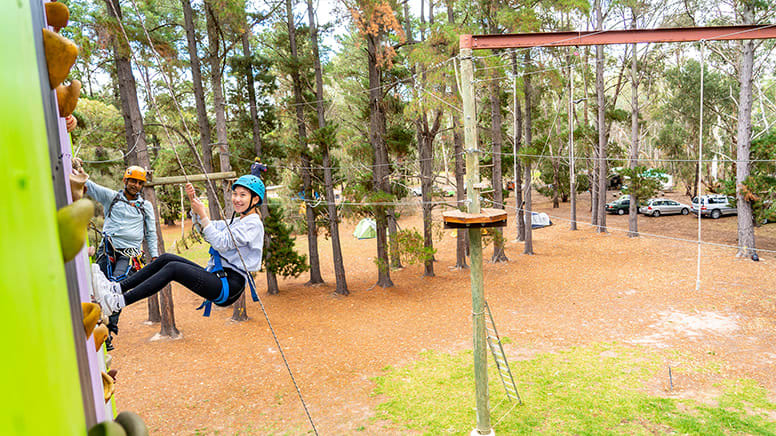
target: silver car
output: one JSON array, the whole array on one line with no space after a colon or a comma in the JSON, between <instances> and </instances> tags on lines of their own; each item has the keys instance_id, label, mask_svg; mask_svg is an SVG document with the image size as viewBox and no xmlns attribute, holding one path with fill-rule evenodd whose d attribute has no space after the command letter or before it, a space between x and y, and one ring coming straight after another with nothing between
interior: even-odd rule
<instances>
[{"instance_id":1,"label":"silver car","mask_svg":"<svg viewBox=\"0 0 776 436\"><path fill-rule=\"evenodd\" d=\"M732 198L722 195L704 195L706 196L701 196L700 209L701 216L709 216L715 220L723 215L732 214L737 214L737 209L731 204ZM696 196L692 201L691 212L698 215L699 204L698 199Z\"/></svg>"},{"instance_id":2,"label":"silver car","mask_svg":"<svg viewBox=\"0 0 776 436\"><path fill-rule=\"evenodd\" d=\"M639 212L643 214L658 217L662 215L677 214L687 215L690 211L691 207L674 200L663 198L649 199L643 206L639 207Z\"/></svg>"}]
</instances>

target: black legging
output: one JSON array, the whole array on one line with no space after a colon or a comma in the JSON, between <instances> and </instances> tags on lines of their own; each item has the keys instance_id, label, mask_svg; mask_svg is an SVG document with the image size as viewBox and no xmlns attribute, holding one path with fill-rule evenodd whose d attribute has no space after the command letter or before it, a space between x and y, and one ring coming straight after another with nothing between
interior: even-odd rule
<instances>
[{"instance_id":1,"label":"black legging","mask_svg":"<svg viewBox=\"0 0 776 436\"><path fill-rule=\"evenodd\" d=\"M178 282L205 299L214 300L220 296L223 282L213 273L207 271L201 266L187 259L170 253L165 253L130 277L120 282L122 292L127 306L157 293L172 281ZM218 305L223 306L231 305L242 293L245 283L244 277L233 269L225 268L229 285L229 295L226 301Z\"/></svg>"}]
</instances>

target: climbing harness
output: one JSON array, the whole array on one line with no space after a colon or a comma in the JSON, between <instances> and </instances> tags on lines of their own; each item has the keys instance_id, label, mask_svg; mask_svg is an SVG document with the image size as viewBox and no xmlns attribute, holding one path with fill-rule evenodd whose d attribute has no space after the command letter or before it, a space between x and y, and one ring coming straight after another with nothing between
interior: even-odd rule
<instances>
[{"instance_id":1,"label":"climbing harness","mask_svg":"<svg viewBox=\"0 0 776 436\"><path fill-rule=\"evenodd\" d=\"M144 265L143 260L143 251L136 248L131 248L119 249L114 247L111 236L102 231L103 240L98 251L98 259L102 256L107 257L107 278L111 281L118 282L125 279L129 276L130 271L139 271ZM114 275L114 266L117 262L119 256L123 256L129 259L126 269L116 273L120 275Z\"/></svg>"},{"instance_id":2,"label":"climbing harness","mask_svg":"<svg viewBox=\"0 0 776 436\"><path fill-rule=\"evenodd\" d=\"M138 202L131 202L122 197L122 192L124 191L119 191L114 197L111 202L105 214L106 219L111 216L112 210L116 203L121 202L129 205L133 207L139 211L143 218L143 222L144 234L147 233L146 213L144 200L142 196L138 195Z\"/></svg>"},{"instance_id":3,"label":"climbing harness","mask_svg":"<svg viewBox=\"0 0 776 436\"><path fill-rule=\"evenodd\" d=\"M214 300L205 300L196 310L204 309L203 316L209 317L213 303L219 305L226 302L229 296L229 284L227 279L227 275L222 265L220 253L211 246L208 253L213 257L214 265L210 271L215 274L221 281L222 285L221 292L218 298ZM251 291L251 295L254 302L259 301L254 282L250 273L246 273Z\"/></svg>"},{"instance_id":4,"label":"climbing harness","mask_svg":"<svg viewBox=\"0 0 776 436\"><path fill-rule=\"evenodd\" d=\"M287 371L296 390L299 399L314 433L317 436L318 432L298 384L295 378L284 352L279 339L269 319L269 317L263 302L256 296L254 300L258 302ZM208 176L202 158L198 153L194 153L199 167L203 169L208 187L215 197L220 215L224 219L224 210L218 202L215 186ZM179 103L173 93L173 101L183 122L184 128L189 137L191 136ZM184 167L180 157L175 147L173 147L173 152L187 182L189 181ZM118 23L122 33L128 44L130 40L122 23L119 19ZM238 248L238 255L243 266L247 268L244 258ZM151 38L142 21L141 22L147 40L150 42ZM164 63L154 49L153 54L160 65ZM166 76L162 75L170 91L173 89L172 84L168 81ZM255 287L252 276L248 274L248 279L253 291ZM139 13L139 9L134 0L131 0L134 10ZM130 55L137 63L137 58L130 46ZM234 236L227 225L230 238L235 241ZM150 94L151 100L156 107L156 102L151 91ZM111 6L116 16L119 16L112 2ZM171 142L169 131L165 128L167 135Z\"/></svg>"}]
</instances>

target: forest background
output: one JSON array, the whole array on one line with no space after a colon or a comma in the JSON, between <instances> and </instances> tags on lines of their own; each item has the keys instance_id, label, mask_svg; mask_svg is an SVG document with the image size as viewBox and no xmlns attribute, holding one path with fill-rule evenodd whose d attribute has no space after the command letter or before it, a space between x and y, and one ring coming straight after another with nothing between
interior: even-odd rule
<instances>
[{"instance_id":1,"label":"forest background","mask_svg":"<svg viewBox=\"0 0 776 436\"><path fill-rule=\"evenodd\" d=\"M266 265L269 293L278 293L277 276L309 275L309 284L323 283L317 246L320 237L331 238L337 295L349 294L338 225L345 218L374 217L377 228L377 286L392 287L391 271L408 263L423 262L425 276L434 276L434 243L440 223L432 221L432 209L465 207L464 158L458 50L458 35L649 28L774 23L776 5L763 1L613 1L593 0L487 1L422 0L404 1L351 0L322 4L311 1L178 0L68 0L72 21L62 32L78 44L81 51L71 76L83 82L83 93L75 113L80 128L73 132L73 147L95 182L119 189L121 169L134 163L150 168L156 177L219 171L247 172L257 156L268 168L263 180L276 188L262 213L268 230ZM718 192L734 197L738 208L738 256L750 257L757 249L753 228L774 219L776 208L776 82L774 75L773 40L500 50L475 52L475 88L481 172L492 188L481 192L488 206L504 208L506 195L521 199L510 211L527 255L532 253L531 230L523 216L530 212L532 187L557 203L571 201L574 225L576 194L591 195L591 224L606 233L605 194L613 176L630 177L627 192L635 197L629 220L630 236L639 236L635 204L655 194L654 169L672 176L687 196ZM161 219L168 225L181 217L180 187L166 184L153 190ZM419 193L423 231L397 227L398 209ZM211 216L232 214L223 200L229 182L219 182L207 192ZM456 268L467 267L465 233L458 232ZM492 262L505 261L503 236L494 230ZM295 254L291 234L306 235L307 255ZM575 182L571 182L569 166L573 146Z\"/></svg>"}]
</instances>

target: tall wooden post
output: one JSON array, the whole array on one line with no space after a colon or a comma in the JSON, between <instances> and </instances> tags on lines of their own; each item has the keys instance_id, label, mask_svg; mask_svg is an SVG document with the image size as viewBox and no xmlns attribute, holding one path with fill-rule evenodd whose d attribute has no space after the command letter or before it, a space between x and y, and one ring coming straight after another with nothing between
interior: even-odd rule
<instances>
[{"instance_id":1,"label":"tall wooden post","mask_svg":"<svg viewBox=\"0 0 776 436\"><path fill-rule=\"evenodd\" d=\"M574 134L573 117L575 108L574 95L574 68L571 64L570 57L567 57L569 66L569 109L568 118L569 140L569 152L570 156L569 161L570 199L570 230L577 230L576 203L576 191L575 168Z\"/></svg>"},{"instance_id":2,"label":"tall wooden post","mask_svg":"<svg viewBox=\"0 0 776 436\"><path fill-rule=\"evenodd\" d=\"M486 344L486 335L484 313L484 292L482 268L482 243L481 228L475 227L469 229L470 269L472 300L473 336L475 383L477 426L471 435L483 435L494 434L490 424ZM467 212L471 214L480 214L479 167L479 156L473 83L474 77L472 53L471 35L460 35L461 84L464 120L464 132L466 165Z\"/></svg>"}]
</instances>

